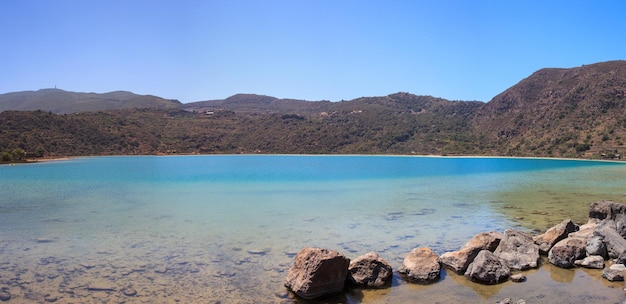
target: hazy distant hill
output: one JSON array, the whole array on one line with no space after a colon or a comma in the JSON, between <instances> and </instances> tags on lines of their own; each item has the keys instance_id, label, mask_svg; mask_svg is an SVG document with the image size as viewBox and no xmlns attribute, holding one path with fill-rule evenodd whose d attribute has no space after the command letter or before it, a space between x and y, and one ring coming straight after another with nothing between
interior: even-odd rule
<instances>
[{"instance_id":1,"label":"hazy distant hill","mask_svg":"<svg viewBox=\"0 0 626 304\"><path fill-rule=\"evenodd\" d=\"M279 99L274 97L254 94L237 94L225 99L219 100L212 100L188 103L183 105L183 108L195 111L204 111L227 110L245 113L290 113L311 114L324 110L324 104L331 103L327 101L318 102L290 99Z\"/></svg>"},{"instance_id":2,"label":"hazy distant hill","mask_svg":"<svg viewBox=\"0 0 626 304\"><path fill-rule=\"evenodd\" d=\"M151 108L168 109L180 107L180 102L173 100L167 100L159 97L148 95L138 95L130 92L122 91L117 91L103 94L70 92L58 89L43 89L36 91L28 91L0 94L0 112L10 110L29 111L38 110L47 111L58 114L97 111L128 108Z\"/></svg>"},{"instance_id":3,"label":"hazy distant hill","mask_svg":"<svg viewBox=\"0 0 626 304\"><path fill-rule=\"evenodd\" d=\"M495 97L483 107L478 112L472 124L476 133L482 134L493 146L498 154L558 156L574 156L595 153L614 153L623 149L626 136L626 61L610 61L566 69L547 68L541 69Z\"/></svg>"}]
</instances>

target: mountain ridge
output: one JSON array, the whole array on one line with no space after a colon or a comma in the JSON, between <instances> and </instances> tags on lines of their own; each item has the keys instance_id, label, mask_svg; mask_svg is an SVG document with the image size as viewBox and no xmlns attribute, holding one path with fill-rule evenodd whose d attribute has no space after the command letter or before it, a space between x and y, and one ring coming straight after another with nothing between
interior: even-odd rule
<instances>
[{"instance_id":1,"label":"mountain ridge","mask_svg":"<svg viewBox=\"0 0 626 304\"><path fill-rule=\"evenodd\" d=\"M151 95L140 95L125 91L115 91L104 93L92 93L74 92L53 88L48 88L35 91L25 91L0 94L0 112L12 110L27 111L33 111L37 110L48 111L57 114L65 114L81 112L88 112L110 110L128 108L159 108L168 109L180 107L181 103L176 100L169 100L159 97Z\"/></svg>"},{"instance_id":2,"label":"mountain ridge","mask_svg":"<svg viewBox=\"0 0 626 304\"><path fill-rule=\"evenodd\" d=\"M252 94L237 94L224 99L183 104L171 100L172 107L128 107L100 111L70 112L76 114L65 116L55 115L53 111L26 112L0 111L0 151L17 147L29 151L45 151L47 155L169 154L176 153L207 154L211 153L364 154L416 154L524 156L619 159L626 151L626 60L604 62L566 69L556 68L540 69L485 103L476 101L452 101L435 97L402 92L376 97L363 97L341 102L295 100ZM95 95L101 99L120 100L132 92L118 91ZM81 129L89 130L89 136L81 133ZM149 95L140 95L144 98L152 100Z\"/></svg>"}]
</instances>

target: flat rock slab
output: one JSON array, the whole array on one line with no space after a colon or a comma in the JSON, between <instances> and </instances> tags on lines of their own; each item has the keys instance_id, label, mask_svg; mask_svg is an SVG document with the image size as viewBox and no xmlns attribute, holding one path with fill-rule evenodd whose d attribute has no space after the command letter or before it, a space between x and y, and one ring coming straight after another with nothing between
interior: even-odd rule
<instances>
[{"instance_id":1,"label":"flat rock slab","mask_svg":"<svg viewBox=\"0 0 626 304\"><path fill-rule=\"evenodd\" d=\"M90 291L115 291L117 288L117 286L111 282L110 282L103 280L97 280L99 281L94 281L89 283L86 289Z\"/></svg>"},{"instance_id":2,"label":"flat rock slab","mask_svg":"<svg viewBox=\"0 0 626 304\"><path fill-rule=\"evenodd\" d=\"M448 268L459 274L463 274L476 256L481 250L488 250L493 252L498 246L502 238L502 233L498 232L484 232L476 235L461 248L459 251L447 252L441 255L440 260L441 263Z\"/></svg>"},{"instance_id":3,"label":"flat rock slab","mask_svg":"<svg viewBox=\"0 0 626 304\"><path fill-rule=\"evenodd\" d=\"M578 230L578 226L573 223L570 219L566 219L560 223L555 226L550 228L544 233L533 238L534 242L538 245L541 254L547 255L549 251L555 244L564 239L570 234L568 233L574 232Z\"/></svg>"}]
</instances>

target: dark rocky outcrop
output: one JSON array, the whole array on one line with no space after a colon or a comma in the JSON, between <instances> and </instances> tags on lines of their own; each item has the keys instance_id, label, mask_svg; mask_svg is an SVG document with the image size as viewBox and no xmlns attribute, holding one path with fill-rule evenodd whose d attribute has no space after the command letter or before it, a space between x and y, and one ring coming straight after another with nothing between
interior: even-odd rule
<instances>
[{"instance_id":1,"label":"dark rocky outcrop","mask_svg":"<svg viewBox=\"0 0 626 304\"><path fill-rule=\"evenodd\" d=\"M549 229L544 233L533 238L534 241L539 247L540 254L547 255L550 249L558 242L563 239L567 237L569 233L574 232L578 230L578 226L571 221L570 219L566 219L557 225Z\"/></svg>"},{"instance_id":2,"label":"dark rocky outcrop","mask_svg":"<svg viewBox=\"0 0 626 304\"><path fill-rule=\"evenodd\" d=\"M441 268L437 255L429 247L414 248L405 258L398 272L403 275L407 281L414 283L429 284L439 280Z\"/></svg>"},{"instance_id":3,"label":"dark rocky outcrop","mask_svg":"<svg viewBox=\"0 0 626 304\"><path fill-rule=\"evenodd\" d=\"M348 270L348 275L347 279L349 284L353 286L365 288L385 288L390 286L393 272L392 268L387 261L382 258L375 252L370 252L366 254L358 257L350 262Z\"/></svg>"},{"instance_id":4,"label":"dark rocky outcrop","mask_svg":"<svg viewBox=\"0 0 626 304\"><path fill-rule=\"evenodd\" d=\"M470 265L465 273L465 276L476 282L487 284L497 284L506 281L510 276L510 269L507 265L507 262L492 252L487 250L481 250Z\"/></svg>"},{"instance_id":5,"label":"dark rocky outcrop","mask_svg":"<svg viewBox=\"0 0 626 304\"><path fill-rule=\"evenodd\" d=\"M540 257L539 252L539 246L535 244L532 237L528 234L524 232L511 229L507 229L504 233L503 237L494 253L505 261L510 268L514 270L526 270L532 268L536 268Z\"/></svg>"},{"instance_id":6,"label":"dark rocky outcrop","mask_svg":"<svg viewBox=\"0 0 626 304\"><path fill-rule=\"evenodd\" d=\"M440 260L441 264L442 264L455 272L459 274L463 274L479 252L482 250L488 250L493 252L498 246L502 237L502 233L498 232L484 232L476 235L461 248L460 250L452 252L447 252L441 255Z\"/></svg>"},{"instance_id":7,"label":"dark rocky outcrop","mask_svg":"<svg viewBox=\"0 0 626 304\"><path fill-rule=\"evenodd\" d=\"M574 261L581 259L585 256L585 252L586 240L582 238L574 237L569 237L563 240L562 240L555 245L549 252L548 257L548 261L552 264L564 268L571 268L575 266Z\"/></svg>"},{"instance_id":8,"label":"dark rocky outcrop","mask_svg":"<svg viewBox=\"0 0 626 304\"><path fill-rule=\"evenodd\" d=\"M312 299L340 292L342 291L347 277L350 260L340 253L336 251L319 248L313 248L307 247L298 252L295 258L292 266L289 270L285 286L290 289L297 295L305 299Z\"/></svg>"}]
</instances>

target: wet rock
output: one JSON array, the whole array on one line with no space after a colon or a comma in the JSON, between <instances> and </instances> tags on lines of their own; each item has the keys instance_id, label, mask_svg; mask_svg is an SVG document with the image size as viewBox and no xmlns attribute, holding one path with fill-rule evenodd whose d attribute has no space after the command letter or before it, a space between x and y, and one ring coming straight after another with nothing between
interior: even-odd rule
<instances>
[{"instance_id":1,"label":"wet rock","mask_svg":"<svg viewBox=\"0 0 626 304\"><path fill-rule=\"evenodd\" d=\"M325 249L307 247L298 252L294 260L293 264L289 270L285 286L290 289L297 295L305 299L312 299L340 292L342 291L347 277L350 260L340 253L336 251Z\"/></svg>"},{"instance_id":2,"label":"wet rock","mask_svg":"<svg viewBox=\"0 0 626 304\"><path fill-rule=\"evenodd\" d=\"M506 281L510 276L510 269L505 260L493 253L487 250L481 250L465 272L465 276L476 282L486 284L497 284Z\"/></svg>"},{"instance_id":3,"label":"wet rock","mask_svg":"<svg viewBox=\"0 0 626 304\"><path fill-rule=\"evenodd\" d=\"M587 257L588 256L601 256L605 259L609 258L608 257L608 254L606 246L601 236L595 236L588 240L585 249Z\"/></svg>"},{"instance_id":4,"label":"wet rock","mask_svg":"<svg viewBox=\"0 0 626 304\"><path fill-rule=\"evenodd\" d=\"M469 265L481 250L488 250L493 252L498 246L502 238L502 233L498 232L484 232L476 235L469 241L458 251L444 253L440 258L440 262L445 266L457 273L460 274L464 273Z\"/></svg>"},{"instance_id":5,"label":"wet rock","mask_svg":"<svg viewBox=\"0 0 626 304\"><path fill-rule=\"evenodd\" d=\"M589 217L591 221L600 221L604 225L606 225L615 230L622 238L626 238L626 205L611 201L603 200L601 201L593 202L590 206Z\"/></svg>"},{"instance_id":6,"label":"wet rock","mask_svg":"<svg viewBox=\"0 0 626 304\"><path fill-rule=\"evenodd\" d=\"M382 258L375 252L370 252L358 257L350 262L348 270L348 274L347 281L352 285L365 288L384 288L390 286L393 273L392 268L387 261Z\"/></svg>"},{"instance_id":7,"label":"wet rock","mask_svg":"<svg viewBox=\"0 0 626 304\"><path fill-rule=\"evenodd\" d=\"M615 263L624 264L626 263L626 251L624 252L622 252L614 261Z\"/></svg>"},{"instance_id":8,"label":"wet rock","mask_svg":"<svg viewBox=\"0 0 626 304\"><path fill-rule=\"evenodd\" d=\"M616 220L622 216L626 215L626 205L624 204L606 200L600 200L590 204L589 214L589 218L592 218L602 220L608 219L609 220Z\"/></svg>"},{"instance_id":9,"label":"wet rock","mask_svg":"<svg viewBox=\"0 0 626 304\"><path fill-rule=\"evenodd\" d=\"M606 246L608 258L618 258L620 254L626 251L626 240L611 226L605 223L596 229L593 236L595 237L597 236L601 238Z\"/></svg>"},{"instance_id":10,"label":"wet rock","mask_svg":"<svg viewBox=\"0 0 626 304\"><path fill-rule=\"evenodd\" d=\"M602 269L605 267L604 258L601 256L596 255L594 256L590 256L586 257L582 260L577 260L575 261L575 265L587 268L596 269Z\"/></svg>"},{"instance_id":11,"label":"wet rock","mask_svg":"<svg viewBox=\"0 0 626 304\"><path fill-rule=\"evenodd\" d=\"M8 301L10 300L12 296L10 292L7 290L0 290L0 301Z\"/></svg>"},{"instance_id":12,"label":"wet rock","mask_svg":"<svg viewBox=\"0 0 626 304\"><path fill-rule=\"evenodd\" d=\"M624 281L624 279L623 270L614 269L610 268L606 268L608 269L604 269L601 276L609 281Z\"/></svg>"},{"instance_id":13,"label":"wet rock","mask_svg":"<svg viewBox=\"0 0 626 304\"><path fill-rule=\"evenodd\" d=\"M507 229L504 233L503 237L494 253L496 255L505 261L510 269L517 270L525 270L537 267L540 258L539 251L539 246L535 244L531 236L524 232L511 229Z\"/></svg>"},{"instance_id":14,"label":"wet rock","mask_svg":"<svg viewBox=\"0 0 626 304\"><path fill-rule=\"evenodd\" d=\"M415 283L420 283L425 284L432 283L438 280L440 276L441 267L437 255L429 247L414 248L405 258L401 266L398 271L410 282Z\"/></svg>"},{"instance_id":15,"label":"wet rock","mask_svg":"<svg viewBox=\"0 0 626 304\"><path fill-rule=\"evenodd\" d=\"M552 264L562 268L571 268L575 266L575 261L580 259L584 257L585 253L586 240L582 238L574 237L569 237L563 240L562 240L552 247L548 255L548 261Z\"/></svg>"},{"instance_id":16,"label":"wet rock","mask_svg":"<svg viewBox=\"0 0 626 304\"><path fill-rule=\"evenodd\" d=\"M555 226L550 228L544 233L533 238L534 241L539 247L540 254L547 255L549 251L555 244L561 240L566 238L570 232L574 232L578 230L578 226L573 223L570 219L566 219L560 223Z\"/></svg>"},{"instance_id":17,"label":"wet rock","mask_svg":"<svg viewBox=\"0 0 626 304\"><path fill-rule=\"evenodd\" d=\"M527 281L526 280L526 276L522 274L514 274L516 275L511 275L510 278L512 282L516 282L518 283Z\"/></svg>"}]
</instances>

